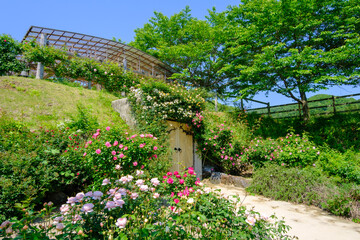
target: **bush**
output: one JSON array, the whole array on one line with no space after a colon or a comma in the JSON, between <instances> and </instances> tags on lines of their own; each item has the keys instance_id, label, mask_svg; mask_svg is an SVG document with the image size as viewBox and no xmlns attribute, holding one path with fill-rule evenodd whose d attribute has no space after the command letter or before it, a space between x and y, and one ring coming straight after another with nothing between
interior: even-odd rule
<instances>
[{"instance_id":1,"label":"bush","mask_svg":"<svg viewBox=\"0 0 360 240\"><path fill-rule=\"evenodd\" d=\"M328 149L322 153L319 159L318 164L329 176L336 176L342 180L340 181L353 182L357 184L360 184L360 154L353 151L349 150L344 153L341 153L335 150Z\"/></svg>"},{"instance_id":2,"label":"bush","mask_svg":"<svg viewBox=\"0 0 360 240\"><path fill-rule=\"evenodd\" d=\"M31 131L21 124L10 119L4 117L0 119L0 198L1 203L0 206L1 213L0 218L7 216L19 216L20 212L14 207L16 203L20 203L24 201L31 205L36 204L43 200L46 194L50 192L54 192L63 191L71 194L79 189L89 176L83 164L77 150L81 144L81 139L76 134L72 135L66 129L61 131L56 129L48 130L41 128L36 131ZM75 173L85 173L79 176Z\"/></svg>"},{"instance_id":3,"label":"bush","mask_svg":"<svg viewBox=\"0 0 360 240\"><path fill-rule=\"evenodd\" d=\"M83 163L89 168L93 170L93 177L102 179L104 176L113 178L118 177L121 169L123 169L123 173L129 174L139 167L146 168L155 173L160 171L163 172L168 166L165 162L169 163L167 158L161 158L162 147L156 137L151 134L134 134L132 135L127 132L124 132L108 127L104 130L98 129L86 143L85 143L83 155ZM94 186L101 185L101 182L94 181ZM151 164L151 162L156 162L157 164Z\"/></svg>"},{"instance_id":4,"label":"bush","mask_svg":"<svg viewBox=\"0 0 360 240\"><path fill-rule=\"evenodd\" d=\"M243 207L238 208L239 199L235 202L229 200L222 197L217 193L211 192L202 186L201 182L197 180L192 168L182 173L170 172L166 175L167 179L162 182L137 168L136 176L124 175L119 179L106 179L102 187L95 191L84 193L79 193L74 197L69 198L67 204L62 205L59 213L52 217L53 224L46 224L47 219L42 223L34 225L33 220L37 217L48 217L51 210L51 204L47 203L44 210L38 215L33 215L29 212L25 212L25 217L21 220L14 220L3 222L0 228L0 237L8 237L18 235L18 239L23 237L28 238L48 239L55 235L57 239L162 239L285 239L292 239L284 234L290 228L281 221L268 221L268 218L252 210L248 211ZM169 181L173 175L175 181ZM172 189L176 192L169 193Z\"/></svg>"},{"instance_id":5,"label":"bush","mask_svg":"<svg viewBox=\"0 0 360 240\"><path fill-rule=\"evenodd\" d=\"M204 115L203 130L195 135L198 145L198 150L201 151L203 161L209 164L215 165L219 171L223 171L227 173L238 174L244 171L247 167L247 163L241 159L242 146L246 145L250 136L250 133L244 124L235 121L227 114L218 114L206 112Z\"/></svg>"},{"instance_id":6,"label":"bush","mask_svg":"<svg viewBox=\"0 0 360 240\"><path fill-rule=\"evenodd\" d=\"M0 36L0 76L7 74L11 72L19 73L25 69L25 64L18 60L16 57L22 53L22 49L21 44L20 44L8 35L3 34L1 35Z\"/></svg>"},{"instance_id":7,"label":"bush","mask_svg":"<svg viewBox=\"0 0 360 240\"><path fill-rule=\"evenodd\" d=\"M251 192L263 195L274 199L318 206L336 215L355 218L356 219L360 217L359 209L360 199L360 188L358 185L350 184L337 185L335 181L326 177L322 171L316 167L310 167L302 169L285 167L267 163L263 168L258 169L254 172L252 184L247 190Z\"/></svg>"},{"instance_id":8,"label":"bush","mask_svg":"<svg viewBox=\"0 0 360 240\"><path fill-rule=\"evenodd\" d=\"M273 162L278 164L278 165L306 167L306 166L310 166L315 163L319 156L320 152L318 148L310 141L306 135L301 136L298 134L288 133L285 137L281 137L275 140L270 138L268 139L256 138L252 140L249 146L244 149L242 158L244 158L256 167L260 167L264 165L265 162Z\"/></svg>"}]
</instances>

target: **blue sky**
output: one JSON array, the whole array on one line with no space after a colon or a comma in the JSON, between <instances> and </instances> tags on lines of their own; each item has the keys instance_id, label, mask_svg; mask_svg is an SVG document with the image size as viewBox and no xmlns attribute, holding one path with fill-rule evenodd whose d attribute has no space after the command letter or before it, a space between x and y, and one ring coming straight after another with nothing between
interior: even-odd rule
<instances>
[{"instance_id":1,"label":"blue sky","mask_svg":"<svg viewBox=\"0 0 360 240\"><path fill-rule=\"evenodd\" d=\"M134 37L134 30L143 26L154 15L153 12L157 11L169 16L174 14L185 8L186 4L190 6L192 15L200 19L204 19L207 14L207 10L216 7L217 11L224 11L230 5L238 5L241 1L231 0L135 0L134 1L128 0L64 0L60 1L50 0L2 0L1 8L0 34L5 33L20 41L24 36L31 25L58 29L82 33L110 39L113 37L119 38L123 41L128 42L132 41ZM283 104L292 102L290 99L277 94L270 94L266 98L264 94L260 94L253 99L271 103L271 105ZM337 95L345 95L355 93L360 93L360 87L353 88L353 87L342 86L333 88L327 91L322 91L317 93ZM260 105L253 103L247 107L260 107ZM315 94L309 94L310 97Z\"/></svg>"}]
</instances>

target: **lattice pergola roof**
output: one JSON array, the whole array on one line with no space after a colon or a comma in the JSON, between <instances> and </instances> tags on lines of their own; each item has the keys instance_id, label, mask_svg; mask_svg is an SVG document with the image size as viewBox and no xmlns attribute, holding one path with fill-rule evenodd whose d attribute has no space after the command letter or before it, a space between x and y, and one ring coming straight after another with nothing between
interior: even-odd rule
<instances>
[{"instance_id":1,"label":"lattice pergola roof","mask_svg":"<svg viewBox=\"0 0 360 240\"><path fill-rule=\"evenodd\" d=\"M168 65L162 62L156 58L140 50L122 43L102 38L84 34L60 30L35 26L31 26L22 41L30 41L33 39L40 41L41 34L45 34L47 39L47 45L56 47L57 48L66 48L70 52L76 52L79 56L84 57L93 58L100 61L108 60L119 63L119 65L124 65L124 59L126 59L126 67L137 73L144 75L158 76L161 75L165 77L171 76L175 71Z\"/></svg>"}]
</instances>

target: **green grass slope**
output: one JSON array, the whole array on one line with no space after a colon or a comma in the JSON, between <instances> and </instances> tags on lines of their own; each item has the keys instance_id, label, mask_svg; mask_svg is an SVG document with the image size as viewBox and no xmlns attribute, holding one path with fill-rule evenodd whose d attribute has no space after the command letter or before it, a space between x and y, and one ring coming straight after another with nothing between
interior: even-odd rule
<instances>
[{"instance_id":1,"label":"green grass slope","mask_svg":"<svg viewBox=\"0 0 360 240\"><path fill-rule=\"evenodd\" d=\"M104 125L115 120L121 121L116 112L111 108L111 102L119 98L111 94L101 91L89 90L82 87L73 87L48 81L29 78L8 76L0 78L0 115L6 115L15 119L23 122L30 128L37 128L40 126L50 126L71 118L77 114L79 106L83 107L90 114L96 117L100 125Z\"/></svg>"}]
</instances>

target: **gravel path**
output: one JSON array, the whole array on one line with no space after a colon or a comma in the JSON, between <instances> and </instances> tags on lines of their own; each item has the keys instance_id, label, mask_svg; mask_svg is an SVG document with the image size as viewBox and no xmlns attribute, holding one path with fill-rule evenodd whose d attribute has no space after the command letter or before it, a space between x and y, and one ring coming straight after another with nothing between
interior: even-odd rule
<instances>
[{"instance_id":1,"label":"gravel path","mask_svg":"<svg viewBox=\"0 0 360 240\"><path fill-rule=\"evenodd\" d=\"M275 213L276 216L280 219L284 216L285 223L293 228L287 233L290 235L296 236L301 240L360 240L360 225L340 217L334 216L316 207L299 204L295 204L282 201L276 201L260 196L249 196L243 188L220 184L215 185L206 181L206 185L214 189L221 189L221 193L228 196L235 195L240 196L243 205L249 208L254 207L254 210L261 213L269 216Z\"/></svg>"}]
</instances>

